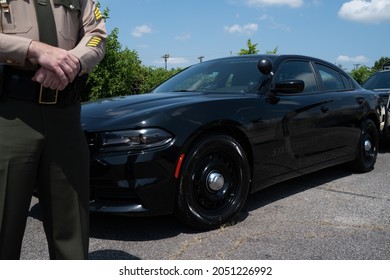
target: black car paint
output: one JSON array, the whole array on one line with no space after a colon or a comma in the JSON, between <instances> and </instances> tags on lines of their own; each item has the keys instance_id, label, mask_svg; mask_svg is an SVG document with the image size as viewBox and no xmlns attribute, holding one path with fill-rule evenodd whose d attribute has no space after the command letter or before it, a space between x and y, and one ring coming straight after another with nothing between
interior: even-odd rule
<instances>
[{"instance_id":1,"label":"black car paint","mask_svg":"<svg viewBox=\"0 0 390 280\"><path fill-rule=\"evenodd\" d=\"M355 160L362 120L372 118L375 124L379 125L377 97L366 92L351 79L352 90L344 91L324 91L318 82L320 94L304 94L276 93L272 90L275 85L271 78L257 92L241 93L189 92L150 93L141 95L112 98L84 104L82 110L82 121L91 149L91 211L110 212L131 215L160 215L173 213L175 210L180 177L175 177L180 159L201 136L218 133L229 135L238 141L244 149L250 164L251 176L251 193L276 183L329 166ZM174 135L174 140L166 146L149 151L105 152L98 149L97 136L99 132L149 127L162 128ZM273 71L277 74L278 67L287 60L305 60L323 64L343 72L327 62L304 56L268 56L273 62ZM226 59L262 59L262 55Z\"/></svg>"}]
</instances>

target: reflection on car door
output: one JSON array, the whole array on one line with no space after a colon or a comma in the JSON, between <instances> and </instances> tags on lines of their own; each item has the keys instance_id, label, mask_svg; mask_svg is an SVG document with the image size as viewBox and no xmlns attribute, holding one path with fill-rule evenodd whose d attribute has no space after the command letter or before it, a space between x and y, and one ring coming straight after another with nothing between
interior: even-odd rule
<instances>
[{"instance_id":1,"label":"reflection on car door","mask_svg":"<svg viewBox=\"0 0 390 280\"><path fill-rule=\"evenodd\" d=\"M274 138L272 144L256 146L255 155L265 155L255 157L256 161L255 164L263 171L262 174L254 174L254 181L277 181L285 174L286 177L298 175L301 169L314 164L316 160L322 160L321 153L318 142L319 140L324 138L319 124L325 117L328 112L324 109L330 102L329 97L325 94L319 94L319 89L311 63L309 61L291 60L283 63L274 75L274 83L289 80L303 80L305 84L304 92L296 94L276 92L277 98L277 102L267 104L266 111L271 112L275 116L267 116L274 120Z\"/></svg>"},{"instance_id":2,"label":"reflection on car door","mask_svg":"<svg viewBox=\"0 0 390 280\"><path fill-rule=\"evenodd\" d=\"M325 122L322 123L323 127L331 131L327 134L332 136L332 141L330 141L330 145L332 153L332 158L348 156L355 156L356 148L360 134L360 119L365 113L366 96L360 91L355 89L350 79L338 70L316 62L316 67L321 83L321 90L327 94L331 99L332 101L329 105L329 113Z\"/></svg>"},{"instance_id":3,"label":"reflection on car door","mask_svg":"<svg viewBox=\"0 0 390 280\"><path fill-rule=\"evenodd\" d=\"M336 91L324 89L322 82L316 78L314 65L309 61L291 60L283 63L275 74L274 81L279 82L285 80L303 80L305 84L304 92L297 94L290 94L276 93L278 101L267 105L267 112L277 112L273 122L275 126L274 133L273 145L257 145L255 153L264 157L257 156L255 164L263 170L262 174L255 174L254 181L272 180L272 176L277 181L281 174L286 174L287 177L300 174L303 169L312 167L317 164L325 164L333 160L351 153L355 144L353 142L356 137L356 129L349 127L350 122L354 122L356 113L351 107L351 98L357 98L352 91ZM360 109L357 104L356 109Z\"/></svg>"}]
</instances>

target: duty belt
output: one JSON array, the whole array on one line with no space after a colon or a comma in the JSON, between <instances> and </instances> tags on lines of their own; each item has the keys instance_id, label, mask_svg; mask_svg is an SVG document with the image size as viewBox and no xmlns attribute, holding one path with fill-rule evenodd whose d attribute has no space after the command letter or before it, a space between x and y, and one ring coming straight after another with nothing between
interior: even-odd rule
<instances>
[{"instance_id":1,"label":"duty belt","mask_svg":"<svg viewBox=\"0 0 390 280\"><path fill-rule=\"evenodd\" d=\"M49 89L36 82L32 81L35 72L31 71L17 69L10 67L5 67L2 72L4 83L2 93L2 95L10 98L34 102L44 105L68 105L80 100L80 91L76 88L75 83L70 84L63 91Z\"/></svg>"}]
</instances>

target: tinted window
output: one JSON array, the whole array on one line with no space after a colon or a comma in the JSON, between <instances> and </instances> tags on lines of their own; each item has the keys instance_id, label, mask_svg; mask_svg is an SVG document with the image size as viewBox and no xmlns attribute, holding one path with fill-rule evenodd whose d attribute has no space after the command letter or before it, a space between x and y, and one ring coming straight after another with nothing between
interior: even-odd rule
<instances>
[{"instance_id":1,"label":"tinted window","mask_svg":"<svg viewBox=\"0 0 390 280\"><path fill-rule=\"evenodd\" d=\"M345 88L349 88L350 89L354 88L351 82L351 81L348 77L343 74L341 74L341 76L343 80Z\"/></svg>"},{"instance_id":2,"label":"tinted window","mask_svg":"<svg viewBox=\"0 0 390 280\"><path fill-rule=\"evenodd\" d=\"M372 90L373 89L386 89L390 88L390 71L386 71L384 72L379 72L375 74L364 83L363 86L364 88Z\"/></svg>"},{"instance_id":3,"label":"tinted window","mask_svg":"<svg viewBox=\"0 0 390 280\"><path fill-rule=\"evenodd\" d=\"M350 86L344 86L344 83L342 78L340 72L328 67L321 64L316 64L321 78L323 83L324 89L327 90L343 90L347 88L350 88Z\"/></svg>"},{"instance_id":4,"label":"tinted window","mask_svg":"<svg viewBox=\"0 0 390 280\"><path fill-rule=\"evenodd\" d=\"M309 61L287 61L280 66L277 72L275 80L277 82L285 80L303 80L305 84L304 93L308 93L317 91L317 86L314 74L310 65Z\"/></svg>"}]
</instances>

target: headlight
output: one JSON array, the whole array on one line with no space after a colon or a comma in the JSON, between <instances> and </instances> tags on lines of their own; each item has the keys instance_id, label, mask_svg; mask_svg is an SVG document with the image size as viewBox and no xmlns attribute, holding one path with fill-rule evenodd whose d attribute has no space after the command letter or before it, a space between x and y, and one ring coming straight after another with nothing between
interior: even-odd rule
<instances>
[{"instance_id":1,"label":"headlight","mask_svg":"<svg viewBox=\"0 0 390 280\"><path fill-rule=\"evenodd\" d=\"M119 131L105 132L100 134L99 138L100 150L106 152L118 151L131 150L143 150L155 148L163 146L169 144L173 139L173 135L163 130L155 128L148 128L150 129L131 130Z\"/></svg>"}]
</instances>

